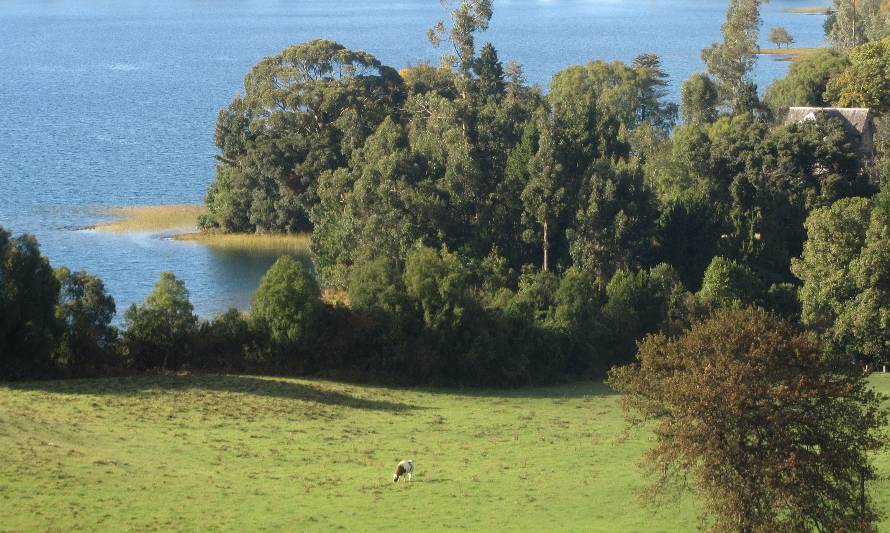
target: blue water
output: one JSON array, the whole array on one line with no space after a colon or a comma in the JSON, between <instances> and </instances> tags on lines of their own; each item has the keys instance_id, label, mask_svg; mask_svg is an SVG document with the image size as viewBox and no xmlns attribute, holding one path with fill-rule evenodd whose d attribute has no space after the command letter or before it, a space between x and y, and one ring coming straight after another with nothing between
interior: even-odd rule
<instances>
[{"instance_id":1,"label":"blue water","mask_svg":"<svg viewBox=\"0 0 890 533\"><path fill-rule=\"evenodd\" d=\"M212 141L216 113L239 91L244 75L256 61L293 43L320 37L334 39L351 48L365 49L395 68L424 59L435 61L439 53L426 42L424 30L443 14L438 0L316 0L258 1L212 0L16 1L0 0L0 225L16 233L35 233L51 263L101 275L121 310L145 297L163 270L172 270L186 282L198 312L206 317L231 305L246 309L259 278L275 257L212 251L194 243L176 242L145 234L117 235L66 229L98 222L97 207L201 202L213 175L215 150ZM497 0L490 29L480 40L492 40L504 61L512 57L524 64L529 82L544 84L561 67L594 59L630 61L641 52L657 52L673 80L672 95L681 81L702 68L699 50L719 38L726 0ZM796 39L795 47L822 45L822 16L784 14L783 8L812 4L812 0L775 0L764 6L762 35L775 25L785 26ZM761 87L785 73L786 62L760 59L755 76Z\"/></svg>"}]
</instances>

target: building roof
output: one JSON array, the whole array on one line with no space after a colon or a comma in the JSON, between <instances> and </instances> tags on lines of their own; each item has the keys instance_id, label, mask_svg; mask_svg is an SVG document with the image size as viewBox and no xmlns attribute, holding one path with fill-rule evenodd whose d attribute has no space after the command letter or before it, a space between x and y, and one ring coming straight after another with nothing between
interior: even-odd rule
<instances>
[{"instance_id":1,"label":"building roof","mask_svg":"<svg viewBox=\"0 0 890 533\"><path fill-rule=\"evenodd\" d=\"M856 134L861 135L867 131L872 125L872 115L869 108L844 108L822 107L790 107L786 123L797 123L806 120L815 120L817 115L824 114L841 118L847 127L852 127Z\"/></svg>"}]
</instances>

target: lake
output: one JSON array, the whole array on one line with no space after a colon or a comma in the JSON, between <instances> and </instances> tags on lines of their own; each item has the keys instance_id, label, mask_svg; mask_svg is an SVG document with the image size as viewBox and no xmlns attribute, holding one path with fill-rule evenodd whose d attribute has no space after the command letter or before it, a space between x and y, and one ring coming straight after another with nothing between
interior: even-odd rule
<instances>
[{"instance_id":1,"label":"lake","mask_svg":"<svg viewBox=\"0 0 890 533\"><path fill-rule=\"evenodd\" d=\"M51 263L100 275L122 312L129 304L143 301L162 271L170 270L186 282L198 313L206 317L231 305L246 308L262 274L275 258L271 255L214 251L196 243L172 241L148 234L119 235L69 229L102 221L100 208L171 203L200 203L213 176L215 148L212 141L216 114L240 89L244 75L255 62L291 44L319 37L334 39L351 48L364 49L395 68L424 59L435 61L439 53L426 42L425 30L444 14L438 0L317 0L263 1L205 0L9 1L0 2L0 223L14 233L35 233ZM727 2L714 0L496 0L491 28L478 41L492 40L504 61L513 57L525 66L528 81L544 85L559 68L593 59L630 61L640 53L657 52L672 80L675 99L680 81L703 69L699 50L719 38ZM775 0L764 6L763 47L769 27L784 25L802 48L823 45L822 16L782 13L787 8L811 5L813 0ZM761 88L786 72L787 63L761 57L755 76Z\"/></svg>"}]
</instances>

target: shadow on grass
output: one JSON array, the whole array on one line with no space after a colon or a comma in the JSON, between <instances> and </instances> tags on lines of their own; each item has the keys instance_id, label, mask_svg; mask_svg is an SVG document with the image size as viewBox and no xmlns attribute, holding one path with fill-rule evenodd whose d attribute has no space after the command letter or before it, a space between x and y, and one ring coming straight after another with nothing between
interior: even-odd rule
<instances>
[{"instance_id":1,"label":"shadow on grass","mask_svg":"<svg viewBox=\"0 0 890 533\"><path fill-rule=\"evenodd\" d=\"M473 388L421 388L411 389L419 392L483 398L526 399L574 399L586 397L600 397L618 395L616 391L601 381L589 381L550 386L533 386L511 389Z\"/></svg>"},{"instance_id":2,"label":"shadow on grass","mask_svg":"<svg viewBox=\"0 0 890 533\"><path fill-rule=\"evenodd\" d=\"M316 402L320 404L370 410L398 412L422 409L418 406L397 402L356 397L340 391L303 382L299 383L289 380L241 375L217 375L213 374L171 375L145 375L109 378L4 383L0 385L11 390L38 391L61 394L132 395L154 392L201 390L247 394L277 398Z\"/></svg>"}]
</instances>

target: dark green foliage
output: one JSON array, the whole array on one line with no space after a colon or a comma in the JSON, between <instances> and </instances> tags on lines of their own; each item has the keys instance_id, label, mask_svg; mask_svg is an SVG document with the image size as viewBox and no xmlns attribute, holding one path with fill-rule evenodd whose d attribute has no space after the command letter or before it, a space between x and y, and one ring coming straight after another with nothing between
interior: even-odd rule
<instances>
[{"instance_id":1,"label":"dark green foliage","mask_svg":"<svg viewBox=\"0 0 890 533\"><path fill-rule=\"evenodd\" d=\"M14 238L0 226L0 379L16 379L42 377L53 372L52 357L58 329L55 313L59 295L59 284L47 259L40 255L38 243L33 236L25 235Z\"/></svg>"},{"instance_id":2,"label":"dark green foliage","mask_svg":"<svg viewBox=\"0 0 890 533\"><path fill-rule=\"evenodd\" d=\"M313 274L303 265L289 256L282 256L270 268L262 279L254 297L251 313L251 318L257 329L267 334L272 348L283 360L283 364L289 368L300 368L300 360L293 360L298 350L316 338L321 307L319 286Z\"/></svg>"},{"instance_id":3,"label":"dark green foliage","mask_svg":"<svg viewBox=\"0 0 890 533\"><path fill-rule=\"evenodd\" d=\"M56 317L61 327L61 332L54 357L55 363L66 375L80 377L101 374L110 370L123 367L119 356L118 331L110 325L116 311L114 299L105 292L104 285L100 279L84 272L73 272L62 266L55 273L60 285L60 296L56 311Z\"/></svg>"},{"instance_id":4,"label":"dark green foliage","mask_svg":"<svg viewBox=\"0 0 890 533\"><path fill-rule=\"evenodd\" d=\"M683 121L688 124L700 125L712 122L717 118L717 106L719 102L718 87L706 73L695 73L681 85L681 104L680 108Z\"/></svg>"},{"instance_id":5,"label":"dark green foliage","mask_svg":"<svg viewBox=\"0 0 890 533\"><path fill-rule=\"evenodd\" d=\"M765 90L764 101L770 108L778 120L784 120L788 108L794 106L826 106L831 104L825 98L825 93L830 79L844 70L850 62L844 56L834 50L819 50L791 63L785 78L776 80Z\"/></svg>"},{"instance_id":6,"label":"dark green foliage","mask_svg":"<svg viewBox=\"0 0 890 533\"><path fill-rule=\"evenodd\" d=\"M659 258L672 266L677 272L683 284L691 290L697 290L704 272L713 257L718 254L721 248L721 235L723 231L723 223L720 218L718 209L707 197L691 195L667 201L662 208L658 222Z\"/></svg>"},{"instance_id":7,"label":"dark green foliage","mask_svg":"<svg viewBox=\"0 0 890 533\"><path fill-rule=\"evenodd\" d=\"M609 345L609 363L604 369L616 364L628 362L635 352L635 343L649 333L663 332L673 334L685 329L687 293L675 271L669 265L659 265L652 269L633 272L618 270L605 288L606 302L603 308L603 314L608 333Z\"/></svg>"},{"instance_id":8,"label":"dark green foliage","mask_svg":"<svg viewBox=\"0 0 890 533\"><path fill-rule=\"evenodd\" d=\"M198 325L198 320L193 311L185 284L170 272L163 272L152 292L141 306L131 305L124 316L127 329L124 340L131 364L138 370L158 369L163 370L176 369L190 361L193 353L193 338Z\"/></svg>"},{"instance_id":9,"label":"dark green foliage","mask_svg":"<svg viewBox=\"0 0 890 533\"><path fill-rule=\"evenodd\" d=\"M571 259L576 267L594 274L603 285L618 269L633 270L646 264L654 236L656 212L653 196L644 183L641 170L632 164L611 165L601 160L579 194L585 201L579 205L574 226L568 233Z\"/></svg>"},{"instance_id":10,"label":"dark green foliage","mask_svg":"<svg viewBox=\"0 0 890 533\"><path fill-rule=\"evenodd\" d=\"M699 299L712 308L741 308L763 301L763 290L762 283L751 269L746 265L718 256L712 260L705 272L702 281L701 288L697 294Z\"/></svg>"},{"instance_id":11,"label":"dark green foliage","mask_svg":"<svg viewBox=\"0 0 890 533\"><path fill-rule=\"evenodd\" d=\"M216 180L207 194L208 214L200 220L204 228L218 227L226 231L303 231L311 228L309 213L315 204L318 177L321 173L344 166L352 151L359 147L385 117L393 115L404 98L403 82L396 72L365 52L351 51L332 41L316 40L286 49L257 63L244 80L245 94L219 113L215 139L221 153Z\"/></svg>"},{"instance_id":12,"label":"dark green foliage","mask_svg":"<svg viewBox=\"0 0 890 533\"><path fill-rule=\"evenodd\" d=\"M242 312L235 308L230 308L224 313L220 313L208 321L201 321L198 327L195 342L193 356L190 362L191 367L198 369L227 372L243 372L252 369L249 364L251 353L256 347L258 336L250 326L248 319Z\"/></svg>"},{"instance_id":13,"label":"dark green foliage","mask_svg":"<svg viewBox=\"0 0 890 533\"><path fill-rule=\"evenodd\" d=\"M794 274L804 282L800 292L803 323L821 332L835 351L866 359L886 360L890 342L890 232L890 214L887 210L887 192L883 191L873 202L863 198L845 199L814 211L806 221L807 238L801 258L794 262L792 267Z\"/></svg>"},{"instance_id":14,"label":"dark green foliage","mask_svg":"<svg viewBox=\"0 0 890 533\"><path fill-rule=\"evenodd\" d=\"M476 81L476 85L478 93L481 98L486 99L490 97L499 98L504 95L506 86L503 67L498 57L495 47L490 43L486 43L481 50L480 55L475 61L473 69L477 77Z\"/></svg>"}]
</instances>

